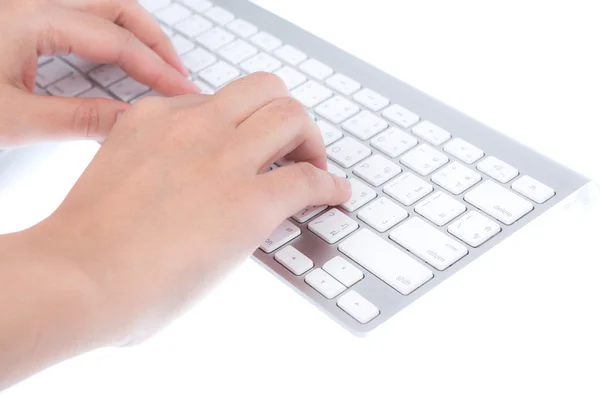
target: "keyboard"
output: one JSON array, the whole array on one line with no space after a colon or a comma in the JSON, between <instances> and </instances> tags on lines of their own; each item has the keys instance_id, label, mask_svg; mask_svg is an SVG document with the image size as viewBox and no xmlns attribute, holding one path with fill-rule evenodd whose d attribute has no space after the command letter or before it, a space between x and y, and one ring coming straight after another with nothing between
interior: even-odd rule
<instances>
[{"instance_id":1,"label":"keyboard","mask_svg":"<svg viewBox=\"0 0 600 395\"><path fill-rule=\"evenodd\" d=\"M284 81L293 97L303 104L319 126L327 149L329 172L349 179L353 187L352 199L337 207L307 207L282 223L254 253L253 258L347 330L359 336L368 333L490 249L587 183L588 179L430 97L425 94L250 2L237 0L141 0L142 5L153 14L172 41L195 82L205 93L212 94L232 81L258 71L274 73ZM157 94L129 77L118 66L93 64L72 56L39 59L36 92L43 95L101 97L131 102ZM288 164L278 161L272 168Z\"/></svg>"}]
</instances>

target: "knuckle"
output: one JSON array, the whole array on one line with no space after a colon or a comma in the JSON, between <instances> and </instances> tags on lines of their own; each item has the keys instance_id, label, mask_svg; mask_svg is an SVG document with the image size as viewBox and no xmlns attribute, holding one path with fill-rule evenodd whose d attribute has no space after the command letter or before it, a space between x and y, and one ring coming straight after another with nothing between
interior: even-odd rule
<instances>
[{"instance_id":1,"label":"knuckle","mask_svg":"<svg viewBox=\"0 0 600 395\"><path fill-rule=\"evenodd\" d=\"M77 106L73 116L72 125L73 132L83 132L88 137L94 136L100 130L100 106L98 100L93 99L91 100L82 100Z\"/></svg>"},{"instance_id":2,"label":"knuckle","mask_svg":"<svg viewBox=\"0 0 600 395\"><path fill-rule=\"evenodd\" d=\"M308 122L309 118L307 113L304 107L300 102L293 98L289 97L278 99L274 102L273 107L276 112L280 113L281 119L291 119L295 121Z\"/></svg>"},{"instance_id":3,"label":"knuckle","mask_svg":"<svg viewBox=\"0 0 600 395\"><path fill-rule=\"evenodd\" d=\"M318 179L318 175L316 167L309 163L305 162L297 163L298 167L298 178L300 178L307 187L312 187L316 184Z\"/></svg>"},{"instance_id":4,"label":"knuckle","mask_svg":"<svg viewBox=\"0 0 600 395\"><path fill-rule=\"evenodd\" d=\"M280 77L272 73L264 72L260 71L252 74L248 77L253 80L264 89L274 90L275 91L287 95L288 91L287 87L283 81Z\"/></svg>"}]
</instances>

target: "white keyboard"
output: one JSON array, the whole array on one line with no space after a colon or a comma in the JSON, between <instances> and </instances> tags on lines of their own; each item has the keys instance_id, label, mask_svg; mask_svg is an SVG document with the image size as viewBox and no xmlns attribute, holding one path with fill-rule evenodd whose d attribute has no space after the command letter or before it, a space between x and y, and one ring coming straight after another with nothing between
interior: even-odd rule
<instances>
[{"instance_id":1,"label":"white keyboard","mask_svg":"<svg viewBox=\"0 0 600 395\"><path fill-rule=\"evenodd\" d=\"M198 86L206 93L213 93L234 80L257 71L273 72L284 81L291 93L317 121L326 144L330 172L349 178L353 186L352 199L338 207L308 207L283 223L257 250L254 257L354 333L370 331L420 296L586 182L584 178L451 109L346 53L248 2L237 0L142 0L142 4L160 21ZM131 102L157 93L130 78L117 66L92 64L72 56L62 58L41 58L37 81L37 93L62 96L105 97Z\"/></svg>"}]
</instances>

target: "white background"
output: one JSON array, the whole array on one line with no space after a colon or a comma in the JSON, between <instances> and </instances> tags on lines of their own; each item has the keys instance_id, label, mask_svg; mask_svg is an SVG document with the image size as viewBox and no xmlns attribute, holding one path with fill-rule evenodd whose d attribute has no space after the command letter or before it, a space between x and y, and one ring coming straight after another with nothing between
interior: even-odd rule
<instances>
[{"instance_id":1,"label":"white background","mask_svg":"<svg viewBox=\"0 0 600 395\"><path fill-rule=\"evenodd\" d=\"M599 394L600 348L598 315L600 300L600 260L596 246L600 238L598 209L594 214L572 211L541 219L507 241L506 246L491 252L419 300L365 340L356 340L252 261L247 263L196 309L144 345L129 349L101 350L58 365L5 392L11 395L42 393L79 394L237 394L255 392L262 394L501 394ZM600 179L598 124L600 82L598 48L600 29L595 2L475 1L426 1L258 0L261 4L320 36L477 119L521 141L594 179ZM27 176L13 182L0 198L1 232L29 226L53 209L97 147L89 142L47 148Z\"/></svg>"}]
</instances>

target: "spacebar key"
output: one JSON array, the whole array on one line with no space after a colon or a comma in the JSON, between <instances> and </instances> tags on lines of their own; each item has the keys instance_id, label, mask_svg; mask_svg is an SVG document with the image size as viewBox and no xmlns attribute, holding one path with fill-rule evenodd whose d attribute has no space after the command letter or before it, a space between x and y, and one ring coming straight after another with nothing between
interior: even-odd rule
<instances>
[{"instance_id":1,"label":"spacebar key","mask_svg":"<svg viewBox=\"0 0 600 395\"><path fill-rule=\"evenodd\" d=\"M433 277L433 273L407 254L386 241L368 229L363 229L347 239L339 245L339 250L375 275L402 294L406 296L428 281Z\"/></svg>"}]
</instances>

